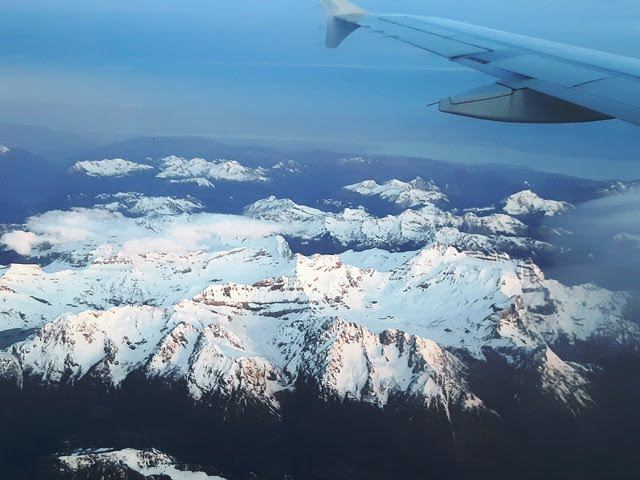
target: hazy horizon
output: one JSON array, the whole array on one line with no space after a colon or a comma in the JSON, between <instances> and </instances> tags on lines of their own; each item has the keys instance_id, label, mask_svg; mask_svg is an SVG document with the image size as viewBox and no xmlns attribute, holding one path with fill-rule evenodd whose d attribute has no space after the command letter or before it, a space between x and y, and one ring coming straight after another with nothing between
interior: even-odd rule
<instances>
[{"instance_id":1,"label":"hazy horizon","mask_svg":"<svg viewBox=\"0 0 640 480\"><path fill-rule=\"evenodd\" d=\"M16 1L0 0L0 60L4 68L0 81L0 121L37 126L107 138L120 138L144 135L195 135L223 139L248 139L280 144L297 143L312 146L355 146L366 152L394 153L465 163L504 163L590 178L640 178L640 139L636 127L618 121L581 125L516 125L492 123L444 115L426 104L493 81L477 72L465 70L424 52L359 31L338 50L324 49L324 10L318 0L300 2L245 0L239 2L191 0L179 3L166 0L130 3L123 0L87 2L74 0ZM359 3L369 9L441 16L520 33L640 57L637 27L640 4L626 0L605 6L594 1L536 2L526 0L507 4L495 0L479 5L469 1L398 2L364 0ZM11 139L0 138L0 143L11 143Z\"/></svg>"}]
</instances>

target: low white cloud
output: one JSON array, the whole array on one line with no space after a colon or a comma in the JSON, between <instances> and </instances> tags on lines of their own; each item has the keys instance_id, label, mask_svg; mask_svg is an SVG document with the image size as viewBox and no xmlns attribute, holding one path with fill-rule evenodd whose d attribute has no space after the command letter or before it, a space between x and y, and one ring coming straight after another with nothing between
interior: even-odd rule
<instances>
[{"instance_id":1,"label":"low white cloud","mask_svg":"<svg viewBox=\"0 0 640 480\"><path fill-rule=\"evenodd\" d=\"M145 217L131 218L105 208L76 208L68 211L51 211L29 218L23 229L5 233L0 240L5 247L20 254L34 257L52 254L62 254L66 258L84 262L108 252L119 252L130 257L147 252L178 254L242 246L245 240L264 238L281 232L282 228L276 224L240 216L206 213L187 215L173 215L155 216L152 221Z\"/></svg>"},{"instance_id":2,"label":"low white cloud","mask_svg":"<svg viewBox=\"0 0 640 480\"><path fill-rule=\"evenodd\" d=\"M98 208L76 208L69 211L52 211L29 218L26 224L29 230L37 235L44 242L57 245L84 241L99 234L119 234L116 230L117 224L122 223L125 219L120 213Z\"/></svg>"},{"instance_id":3,"label":"low white cloud","mask_svg":"<svg viewBox=\"0 0 640 480\"><path fill-rule=\"evenodd\" d=\"M592 281L612 289L629 290L640 290L640 278L637 274L640 263L640 221L640 189L633 188L623 193L587 202L580 205L564 218L549 221L554 226L558 225L571 231L573 235L562 237L563 244L574 253L573 265L560 266L559 278L566 282L577 282ZM571 273L572 269L578 272L578 277L565 277L564 273Z\"/></svg>"},{"instance_id":4,"label":"low white cloud","mask_svg":"<svg viewBox=\"0 0 640 480\"><path fill-rule=\"evenodd\" d=\"M0 237L0 243L8 249L12 250L21 255L30 255L35 245L41 242L40 241L37 235L31 232L19 230L20 231L15 231L6 233Z\"/></svg>"},{"instance_id":5,"label":"low white cloud","mask_svg":"<svg viewBox=\"0 0 640 480\"><path fill-rule=\"evenodd\" d=\"M120 251L125 256L130 257L149 252L159 253L182 254L189 252L191 250L186 246L172 239L157 237L144 237L142 238L135 238L124 242Z\"/></svg>"},{"instance_id":6,"label":"low white cloud","mask_svg":"<svg viewBox=\"0 0 640 480\"><path fill-rule=\"evenodd\" d=\"M277 225L256 220L235 216L218 215L210 216L205 215L198 218L199 223L185 224L178 225L169 230L168 235L186 245L190 245L195 248L202 248L202 243L212 238L219 239L225 241L236 239L253 238L257 238L269 236L282 230Z\"/></svg>"},{"instance_id":7,"label":"low white cloud","mask_svg":"<svg viewBox=\"0 0 640 480\"><path fill-rule=\"evenodd\" d=\"M179 254L198 251L205 251L220 248L220 244L239 245L246 239L255 239L267 237L281 232L282 228L275 224L230 215L202 214L193 216L190 222L182 223L182 219L167 226L155 236L149 236L127 240L123 245L122 252L128 256L150 251Z\"/></svg>"}]
</instances>

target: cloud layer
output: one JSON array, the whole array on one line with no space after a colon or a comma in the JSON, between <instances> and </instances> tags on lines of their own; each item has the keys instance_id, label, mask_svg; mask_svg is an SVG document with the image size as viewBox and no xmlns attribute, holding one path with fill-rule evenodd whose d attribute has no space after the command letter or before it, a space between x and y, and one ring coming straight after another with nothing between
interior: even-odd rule
<instances>
[{"instance_id":1,"label":"cloud layer","mask_svg":"<svg viewBox=\"0 0 640 480\"><path fill-rule=\"evenodd\" d=\"M52 211L31 217L21 229L5 233L0 239L0 243L4 248L22 255L36 257L52 254L79 261L89 260L105 248L128 255L133 255L149 252L177 254L242 245L244 240L264 238L280 232L281 228L275 224L239 216L205 213L190 215L167 215L155 218L152 225L140 218L132 218L105 208L75 208L68 211Z\"/></svg>"}]
</instances>

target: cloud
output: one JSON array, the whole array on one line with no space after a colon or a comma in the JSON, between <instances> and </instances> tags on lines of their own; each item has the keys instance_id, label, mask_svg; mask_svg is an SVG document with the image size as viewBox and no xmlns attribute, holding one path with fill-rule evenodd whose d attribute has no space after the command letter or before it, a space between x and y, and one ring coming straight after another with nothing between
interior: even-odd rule
<instances>
[{"instance_id":1,"label":"cloud","mask_svg":"<svg viewBox=\"0 0 640 480\"><path fill-rule=\"evenodd\" d=\"M192 222L182 223L185 217L175 219L180 223L173 222L154 236L137 237L127 240L122 247L122 253L129 257L146 252L159 252L177 254L200 251L206 251L218 249L221 244L239 246L247 239L255 239L268 237L281 232L282 228L275 224L229 215L202 214L191 217Z\"/></svg>"},{"instance_id":2,"label":"cloud","mask_svg":"<svg viewBox=\"0 0 640 480\"><path fill-rule=\"evenodd\" d=\"M168 233L169 237L174 238L185 245L189 245L195 248L203 248L203 243L214 238L226 241L237 239L245 239L265 237L277 233L282 230L278 225L256 220L233 216L214 215L215 218L205 215L200 217L201 223L195 224L179 225L171 229Z\"/></svg>"},{"instance_id":3,"label":"cloud","mask_svg":"<svg viewBox=\"0 0 640 480\"><path fill-rule=\"evenodd\" d=\"M142 238L137 238L126 241L122 246L121 253L127 257L131 257L148 252L160 253L183 254L188 252L191 250L187 246L172 239L152 237L144 237Z\"/></svg>"},{"instance_id":4,"label":"cloud","mask_svg":"<svg viewBox=\"0 0 640 480\"><path fill-rule=\"evenodd\" d=\"M580 205L566 217L548 221L554 226L562 226L574 233L562 239L564 245L573 251L573 265L561 265L556 272L562 281L575 282L593 281L608 288L627 290L640 290L640 277L636 274L640 269L640 227L640 189L632 189L624 193L595 200ZM572 279L574 273L579 276Z\"/></svg>"},{"instance_id":5,"label":"cloud","mask_svg":"<svg viewBox=\"0 0 640 480\"><path fill-rule=\"evenodd\" d=\"M31 254L32 250L40 241L37 235L31 232L22 231L20 230L6 233L0 237L0 243L8 249L12 250L21 255L27 256Z\"/></svg>"},{"instance_id":6,"label":"cloud","mask_svg":"<svg viewBox=\"0 0 640 480\"><path fill-rule=\"evenodd\" d=\"M640 249L640 235L636 234L630 234L626 232L621 233L617 234L613 237L613 240L622 246L629 248L636 249Z\"/></svg>"},{"instance_id":7,"label":"cloud","mask_svg":"<svg viewBox=\"0 0 640 480\"><path fill-rule=\"evenodd\" d=\"M600 199L585 203L580 207L581 213L581 221L588 225L611 231L632 233L640 233L640 220L638 216L640 205L640 189L634 188L624 193Z\"/></svg>"},{"instance_id":8,"label":"cloud","mask_svg":"<svg viewBox=\"0 0 640 480\"><path fill-rule=\"evenodd\" d=\"M41 239L41 243L49 243L53 245L58 245L84 241L99 234L117 234L116 228L111 232L105 231L105 227L114 227L125 220L122 214L99 208L75 208L69 211L51 211L27 219L27 228Z\"/></svg>"},{"instance_id":9,"label":"cloud","mask_svg":"<svg viewBox=\"0 0 640 480\"><path fill-rule=\"evenodd\" d=\"M118 252L130 257L147 252L174 254L183 254L191 252L240 247L247 238L256 239L268 237L281 232L282 228L276 224L240 216L206 213L187 215L167 215L153 218L152 223L144 218L131 218L105 208L75 208L68 211L51 211L29 218L24 229L9 232L0 237L0 241L5 247L22 255L37 257L43 255L62 255L66 258L84 262L107 251Z\"/></svg>"}]
</instances>

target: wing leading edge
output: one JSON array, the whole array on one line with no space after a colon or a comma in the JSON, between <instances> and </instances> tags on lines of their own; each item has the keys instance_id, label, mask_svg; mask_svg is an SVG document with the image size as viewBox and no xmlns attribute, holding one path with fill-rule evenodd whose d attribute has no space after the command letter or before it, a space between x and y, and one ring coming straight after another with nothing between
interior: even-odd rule
<instances>
[{"instance_id":1,"label":"wing leading edge","mask_svg":"<svg viewBox=\"0 0 640 480\"><path fill-rule=\"evenodd\" d=\"M497 121L529 123L567 123L595 121L616 118L640 126L640 60L499 31L439 18L404 15L372 14L346 0L323 0L329 14L326 43L329 48L337 48L347 36L359 29L364 29L441 56L460 65L477 70L496 78L496 83L455 96L442 99L439 103L440 111L460 115Z\"/></svg>"}]
</instances>

